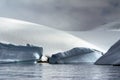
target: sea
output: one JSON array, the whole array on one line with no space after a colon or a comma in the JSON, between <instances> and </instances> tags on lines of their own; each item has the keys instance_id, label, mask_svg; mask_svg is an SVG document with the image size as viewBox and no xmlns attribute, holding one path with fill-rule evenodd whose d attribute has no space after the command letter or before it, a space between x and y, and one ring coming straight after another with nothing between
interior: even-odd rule
<instances>
[{"instance_id":1,"label":"sea","mask_svg":"<svg viewBox=\"0 0 120 80\"><path fill-rule=\"evenodd\" d=\"M107 65L105 66L101 65L87 64L56 64L40 63L35 63L37 64L29 63L26 64L24 63L25 64L21 63L23 64L17 63L10 63L8 64L0 64L0 80L120 80L120 66L111 66Z\"/></svg>"}]
</instances>

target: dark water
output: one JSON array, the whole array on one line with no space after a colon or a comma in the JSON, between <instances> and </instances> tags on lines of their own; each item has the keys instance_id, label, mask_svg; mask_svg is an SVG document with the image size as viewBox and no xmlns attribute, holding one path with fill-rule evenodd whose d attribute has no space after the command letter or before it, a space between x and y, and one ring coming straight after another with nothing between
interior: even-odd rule
<instances>
[{"instance_id":1,"label":"dark water","mask_svg":"<svg viewBox=\"0 0 120 80\"><path fill-rule=\"evenodd\" d=\"M120 80L120 67L116 66L100 66L89 64L61 64L63 65L59 64L58 65L44 64L25 64L27 65L19 64L0 64L0 80Z\"/></svg>"}]
</instances>

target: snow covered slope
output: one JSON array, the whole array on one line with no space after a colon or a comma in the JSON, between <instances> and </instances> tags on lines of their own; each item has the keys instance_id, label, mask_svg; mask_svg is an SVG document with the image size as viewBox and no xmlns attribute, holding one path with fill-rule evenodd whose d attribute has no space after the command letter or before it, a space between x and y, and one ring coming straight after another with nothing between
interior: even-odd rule
<instances>
[{"instance_id":1,"label":"snow covered slope","mask_svg":"<svg viewBox=\"0 0 120 80\"><path fill-rule=\"evenodd\" d=\"M114 44L107 52L106 54L105 54L95 62L95 64L104 65L120 65L120 40Z\"/></svg>"},{"instance_id":2,"label":"snow covered slope","mask_svg":"<svg viewBox=\"0 0 120 80\"><path fill-rule=\"evenodd\" d=\"M56 54L53 54L48 60L49 63L54 64L62 64L65 63L63 64L70 63L81 63L92 62L93 63L102 56L102 52L98 51L94 49L87 48L81 47L77 47L75 48L74 48L70 50L64 52L60 52Z\"/></svg>"}]
</instances>

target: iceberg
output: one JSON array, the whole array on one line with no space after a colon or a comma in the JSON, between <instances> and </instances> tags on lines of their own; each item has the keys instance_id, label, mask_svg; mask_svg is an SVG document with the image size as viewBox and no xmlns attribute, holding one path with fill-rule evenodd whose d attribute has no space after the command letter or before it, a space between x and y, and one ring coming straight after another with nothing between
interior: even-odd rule
<instances>
[{"instance_id":1,"label":"iceberg","mask_svg":"<svg viewBox=\"0 0 120 80\"><path fill-rule=\"evenodd\" d=\"M112 46L111 47L106 53L95 62L96 65L120 65L120 40L118 41Z\"/></svg>"},{"instance_id":2,"label":"iceberg","mask_svg":"<svg viewBox=\"0 0 120 80\"><path fill-rule=\"evenodd\" d=\"M15 62L19 62L23 61L21 62L28 61L35 61L39 60L42 56L43 48L42 47L32 46L29 44L28 44L25 46L18 45L8 44L0 43L0 63L8 63Z\"/></svg>"},{"instance_id":3,"label":"iceberg","mask_svg":"<svg viewBox=\"0 0 120 80\"><path fill-rule=\"evenodd\" d=\"M85 63L89 62L93 63L99 58L102 56L102 52L101 52L97 50L88 48L80 47L76 47L72 49L64 52L60 52L52 55L49 59L48 57L48 62L51 64L60 64L75 63Z\"/></svg>"}]
</instances>

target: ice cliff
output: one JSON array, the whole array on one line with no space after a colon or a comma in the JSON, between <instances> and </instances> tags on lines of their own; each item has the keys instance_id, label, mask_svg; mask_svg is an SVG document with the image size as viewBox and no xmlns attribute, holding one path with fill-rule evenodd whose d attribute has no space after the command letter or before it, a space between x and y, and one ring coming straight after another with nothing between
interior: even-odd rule
<instances>
[{"instance_id":1,"label":"ice cliff","mask_svg":"<svg viewBox=\"0 0 120 80\"><path fill-rule=\"evenodd\" d=\"M0 43L0 63L14 62L25 61L35 61L41 58L43 50L43 48L42 47L32 46L28 44L26 45L28 46L19 46L11 44L8 44Z\"/></svg>"},{"instance_id":2,"label":"ice cliff","mask_svg":"<svg viewBox=\"0 0 120 80\"><path fill-rule=\"evenodd\" d=\"M95 64L102 65L120 65L120 40L118 41L112 46L111 47L106 53L95 62Z\"/></svg>"}]
</instances>

